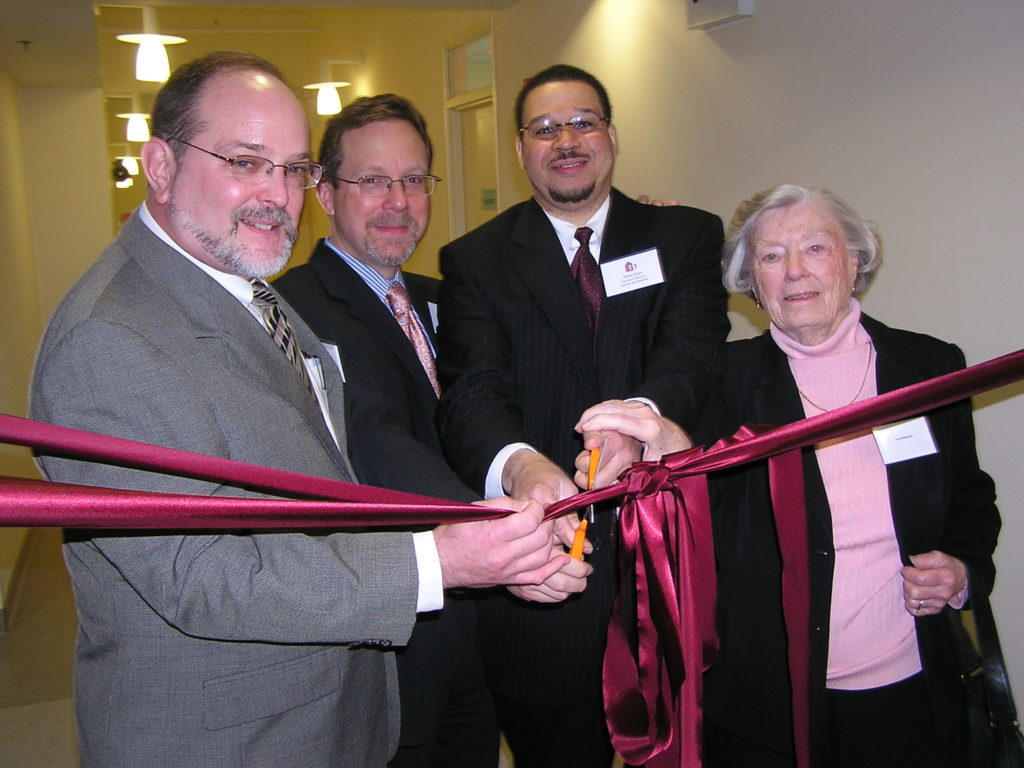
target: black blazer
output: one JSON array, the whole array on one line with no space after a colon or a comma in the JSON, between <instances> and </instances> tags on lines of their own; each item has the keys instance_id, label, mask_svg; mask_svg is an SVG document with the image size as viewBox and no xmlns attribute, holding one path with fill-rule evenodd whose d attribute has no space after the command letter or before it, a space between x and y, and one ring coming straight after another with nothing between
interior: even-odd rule
<instances>
[{"instance_id":1,"label":"black blazer","mask_svg":"<svg viewBox=\"0 0 1024 768\"><path fill-rule=\"evenodd\" d=\"M444 463L434 422L437 398L413 348L391 313L354 270L321 241L307 264L290 269L273 284L321 339L338 345L347 377L365 379L389 405L394 428L411 435L432 450L437 459L430 471L462 486ZM466 600L448 599L442 611L419 615L408 646L398 651L398 668L401 698L401 746L423 744L435 731L459 676L457 670L476 658L474 605ZM438 281L433 278L403 272L410 297L431 339L436 339L427 302L435 302ZM407 458L362 454L359 441L352 441L350 455L360 480L371 483L383 475L381 466L394 461L397 475ZM463 488L461 498L475 496Z\"/></svg>"},{"instance_id":2,"label":"black blazer","mask_svg":"<svg viewBox=\"0 0 1024 768\"><path fill-rule=\"evenodd\" d=\"M442 249L438 370L443 391L437 421L448 461L472 488L482 491L488 466L502 446L521 441L530 443L569 473L582 444L572 428L584 409L604 399L643 396L657 403L663 414L685 424L694 424L710 389L709 366L729 327L720 275L721 222L710 213L687 207L657 207L639 204L614 190L600 254L602 263L653 247L659 249L666 282L604 300L595 345L564 253L548 218L535 200L522 202ZM567 701L601 657L615 583L615 562L611 540L613 515L604 513L590 533L597 550L591 558L596 570L583 594L555 606L526 605L503 592L480 607L480 631L491 685L504 695L553 707Z\"/></svg>"},{"instance_id":3,"label":"black blazer","mask_svg":"<svg viewBox=\"0 0 1024 768\"><path fill-rule=\"evenodd\" d=\"M350 360L361 366L371 379L385 394L399 424L420 441L441 453L434 421L437 399L411 344L389 310L351 267L322 241L317 246L308 263L291 269L274 282L275 286L299 312L318 335L338 346L346 362ZM435 346L437 342L428 303L436 303L439 280L403 271L404 279L413 304Z\"/></svg>"},{"instance_id":4,"label":"black blazer","mask_svg":"<svg viewBox=\"0 0 1024 768\"><path fill-rule=\"evenodd\" d=\"M718 574L718 628L722 650L705 678L705 703L707 719L746 739L783 752L792 752L790 695L781 607L780 570L765 462L713 476L713 488L722 494L712 514ZM1000 524L992 479L978 467L970 402L965 401L928 412L927 417L940 451L936 454L887 466L895 531L903 564L909 564L909 556L938 549L969 563L981 582L970 587L990 591L995 574L992 557ZM732 433L743 423L784 424L803 419L804 413L786 357L767 332L759 337L727 344L720 355L710 418L701 426L700 443ZM830 510L813 448L803 450L808 522L811 592L811 694L812 734L818 750L824 724L813 718L823 711L834 554ZM864 315L861 320L875 347L877 391L883 393L965 367L959 348L928 336L890 328ZM956 721L957 703L963 692L945 617L940 615L915 618L924 675L929 688L937 743L942 744L953 728L963 729L964 723Z\"/></svg>"}]
</instances>

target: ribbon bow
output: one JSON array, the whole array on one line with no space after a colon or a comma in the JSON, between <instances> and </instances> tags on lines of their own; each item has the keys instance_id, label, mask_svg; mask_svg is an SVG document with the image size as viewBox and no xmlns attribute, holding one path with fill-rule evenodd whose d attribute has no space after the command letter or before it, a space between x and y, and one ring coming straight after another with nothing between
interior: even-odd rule
<instances>
[{"instance_id":1,"label":"ribbon bow","mask_svg":"<svg viewBox=\"0 0 1024 768\"><path fill-rule=\"evenodd\" d=\"M705 450L696 448L663 457L659 462L639 462L624 472L617 484L579 494L547 508L548 519L594 503L620 498L620 586L608 632L604 671L606 718L615 748L627 762L657 768L700 765L702 676L718 651L714 623L716 588L706 474L767 459L770 491L782 562L782 598L787 637L797 766L810 766L809 679L809 595L807 525L800 448L915 415L1024 378L1024 350L781 427L749 425ZM636 580L636 616L628 615L626 590L632 587L629 574Z\"/></svg>"}]
</instances>

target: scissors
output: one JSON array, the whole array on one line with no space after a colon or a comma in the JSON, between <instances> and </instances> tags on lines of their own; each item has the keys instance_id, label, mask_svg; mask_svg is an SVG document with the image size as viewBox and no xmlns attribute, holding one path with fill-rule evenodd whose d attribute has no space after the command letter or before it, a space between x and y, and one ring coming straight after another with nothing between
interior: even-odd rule
<instances>
[{"instance_id":1,"label":"scissors","mask_svg":"<svg viewBox=\"0 0 1024 768\"><path fill-rule=\"evenodd\" d=\"M586 532L589 524L594 522L595 514L594 505L590 504L580 515L580 523L575 533L573 543L569 553L571 558L579 560L583 558L583 549L586 538ZM605 441L601 446L592 450L589 459L587 491L592 489L596 477L600 469L604 451Z\"/></svg>"}]
</instances>

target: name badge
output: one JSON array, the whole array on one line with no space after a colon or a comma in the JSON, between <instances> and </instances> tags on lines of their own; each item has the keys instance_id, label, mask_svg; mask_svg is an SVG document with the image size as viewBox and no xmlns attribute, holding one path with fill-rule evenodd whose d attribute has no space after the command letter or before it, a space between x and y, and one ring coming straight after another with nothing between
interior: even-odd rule
<instances>
[{"instance_id":1,"label":"name badge","mask_svg":"<svg viewBox=\"0 0 1024 768\"><path fill-rule=\"evenodd\" d=\"M656 247L600 264L606 296L610 297L663 283L664 277L660 257Z\"/></svg>"},{"instance_id":2,"label":"name badge","mask_svg":"<svg viewBox=\"0 0 1024 768\"><path fill-rule=\"evenodd\" d=\"M872 432L884 462L887 465L934 454L938 451L926 417L922 416L912 419L874 428Z\"/></svg>"},{"instance_id":3,"label":"name badge","mask_svg":"<svg viewBox=\"0 0 1024 768\"><path fill-rule=\"evenodd\" d=\"M346 379L341 360L338 346L330 342L321 339L321 343L327 351L329 356L335 364L339 371L343 382L346 382Z\"/></svg>"},{"instance_id":4,"label":"name badge","mask_svg":"<svg viewBox=\"0 0 1024 768\"><path fill-rule=\"evenodd\" d=\"M438 325L438 307L436 302L428 302L427 304L432 328L436 334Z\"/></svg>"}]
</instances>

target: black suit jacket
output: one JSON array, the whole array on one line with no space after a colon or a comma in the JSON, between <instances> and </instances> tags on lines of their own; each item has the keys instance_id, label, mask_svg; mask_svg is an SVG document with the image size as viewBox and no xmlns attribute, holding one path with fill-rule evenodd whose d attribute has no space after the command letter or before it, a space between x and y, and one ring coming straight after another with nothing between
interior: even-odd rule
<instances>
[{"instance_id":1,"label":"black suit jacket","mask_svg":"<svg viewBox=\"0 0 1024 768\"><path fill-rule=\"evenodd\" d=\"M713 487L722 494L712 514L718 572L720 654L705 677L706 717L726 730L779 751L792 752L790 695L781 607L780 568L765 462L715 476ZM927 413L939 453L887 466L895 531L903 564L909 564L909 556L938 549L969 563L982 583L973 583L970 589L990 591L994 577L993 553L1000 524L992 480L978 467L970 402L962 402ZM787 358L766 333L758 338L728 343L720 354L716 388L709 411L718 415L701 426L700 443L730 434L743 423L787 424L805 417ZM830 508L812 447L803 450L810 553L812 679L811 708L815 750L819 749L824 724L813 718L823 711L834 554ZM964 359L959 348L928 336L892 329L864 315L861 320L875 347L877 391L883 393L964 367ZM937 743L943 744L954 728L962 730L965 723L956 721L957 701L963 693L945 616L917 617L916 626L924 674L930 691Z\"/></svg>"},{"instance_id":2,"label":"black suit jacket","mask_svg":"<svg viewBox=\"0 0 1024 768\"><path fill-rule=\"evenodd\" d=\"M643 396L655 401L664 415L685 424L694 424L710 388L709 364L728 331L725 294L720 278L721 222L710 213L687 207L642 206L614 190L601 248L602 263L656 247L663 263L664 283L604 299L595 346L567 260L551 224L536 200L521 203L442 249L438 369L443 391L437 421L448 461L473 489L482 490L488 466L501 447L519 441L530 443L570 474L581 444L573 428L583 410L604 399ZM480 606L480 630L490 682L501 694L554 707L572 698L587 675L598 674L615 582L614 548L610 545L615 516L603 513L591 531L595 571L584 594L554 606L527 605L502 592Z\"/></svg>"},{"instance_id":3,"label":"black suit jacket","mask_svg":"<svg viewBox=\"0 0 1024 768\"><path fill-rule=\"evenodd\" d=\"M412 346L389 310L358 275L322 241L317 246L308 263L291 269L275 281L275 287L287 298L319 336L337 345L346 361L355 361L383 392L399 424L408 432L440 454L440 446L434 421L437 398ZM404 271L403 276L413 304L435 346L437 342L428 303L436 303L439 280Z\"/></svg>"},{"instance_id":4,"label":"black suit jacket","mask_svg":"<svg viewBox=\"0 0 1024 768\"><path fill-rule=\"evenodd\" d=\"M431 471L440 472L456 484L460 481L444 466L434 421L437 398L409 340L388 309L353 269L321 241L307 264L292 268L273 284L321 339L338 345L347 375L365 376L390 407L393 425L433 450L438 459ZM432 735L447 705L456 667L475 657L475 610L468 600L448 599L442 611L419 615L408 646L398 651L398 669L401 698L401 746L421 745ZM430 337L435 338L427 302L436 302L437 279L404 272L404 277L411 299ZM382 462L390 458L360 452L360 441L353 441L349 452L360 478L375 478Z\"/></svg>"}]
</instances>

